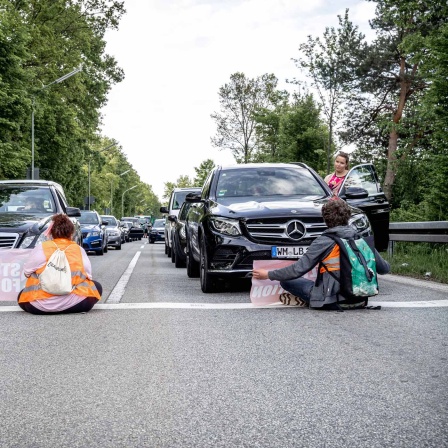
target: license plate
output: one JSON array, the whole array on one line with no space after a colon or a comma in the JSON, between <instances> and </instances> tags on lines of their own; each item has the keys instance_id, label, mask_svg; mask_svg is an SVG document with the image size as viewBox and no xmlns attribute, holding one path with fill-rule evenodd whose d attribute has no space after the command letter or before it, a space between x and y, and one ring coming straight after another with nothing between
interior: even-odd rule
<instances>
[{"instance_id":1,"label":"license plate","mask_svg":"<svg viewBox=\"0 0 448 448\"><path fill-rule=\"evenodd\" d=\"M272 258L299 258L303 256L306 252L308 248L307 246L273 246L271 249L271 254Z\"/></svg>"}]
</instances>

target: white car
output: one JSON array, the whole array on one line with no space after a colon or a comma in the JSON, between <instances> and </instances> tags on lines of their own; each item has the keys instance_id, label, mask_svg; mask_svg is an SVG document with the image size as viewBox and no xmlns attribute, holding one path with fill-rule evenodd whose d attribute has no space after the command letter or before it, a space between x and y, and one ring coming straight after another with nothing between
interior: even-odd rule
<instances>
[{"instance_id":1,"label":"white car","mask_svg":"<svg viewBox=\"0 0 448 448\"><path fill-rule=\"evenodd\" d=\"M160 207L160 212L165 214L169 217L177 217L179 213L181 206L185 202L185 198L187 194L193 192L197 193L201 192L201 187L189 187L187 188L174 188L171 194L167 208L166 206ZM174 220L166 219L165 228L165 253L170 258L173 245L173 231L175 224Z\"/></svg>"}]
</instances>

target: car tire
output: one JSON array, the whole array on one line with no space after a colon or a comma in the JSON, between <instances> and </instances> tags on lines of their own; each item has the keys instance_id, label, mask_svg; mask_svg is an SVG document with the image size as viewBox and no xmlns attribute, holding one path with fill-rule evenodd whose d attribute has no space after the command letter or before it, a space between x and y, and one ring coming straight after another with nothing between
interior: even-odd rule
<instances>
[{"instance_id":1,"label":"car tire","mask_svg":"<svg viewBox=\"0 0 448 448\"><path fill-rule=\"evenodd\" d=\"M117 247L116 245L116 250L121 250L121 242Z\"/></svg>"},{"instance_id":2,"label":"car tire","mask_svg":"<svg viewBox=\"0 0 448 448\"><path fill-rule=\"evenodd\" d=\"M187 241L187 251L186 262L187 276L190 278L198 278L199 276L199 263L195 261L190 250L188 240Z\"/></svg>"},{"instance_id":3,"label":"car tire","mask_svg":"<svg viewBox=\"0 0 448 448\"><path fill-rule=\"evenodd\" d=\"M96 251L96 255L98 255L102 256L104 253L104 251L102 247L100 250Z\"/></svg>"},{"instance_id":4,"label":"car tire","mask_svg":"<svg viewBox=\"0 0 448 448\"><path fill-rule=\"evenodd\" d=\"M178 242L175 234L173 238L173 247L172 249L175 255L174 256L174 263L176 268L183 268L185 267L184 254L179 252L182 250Z\"/></svg>"},{"instance_id":5,"label":"car tire","mask_svg":"<svg viewBox=\"0 0 448 448\"><path fill-rule=\"evenodd\" d=\"M150 240L149 242L150 244L154 244L156 242L154 240Z\"/></svg>"},{"instance_id":6,"label":"car tire","mask_svg":"<svg viewBox=\"0 0 448 448\"><path fill-rule=\"evenodd\" d=\"M200 255L200 280L201 288L202 292L207 293L212 293L217 291L216 277L215 277L208 273L208 258L206 249L205 238L203 237L201 238Z\"/></svg>"},{"instance_id":7,"label":"car tire","mask_svg":"<svg viewBox=\"0 0 448 448\"><path fill-rule=\"evenodd\" d=\"M176 255L174 243L174 237L172 237L171 244L170 252L171 262L174 263L175 263L175 259Z\"/></svg>"},{"instance_id":8,"label":"car tire","mask_svg":"<svg viewBox=\"0 0 448 448\"><path fill-rule=\"evenodd\" d=\"M104 253L107 253L108 251L108 249L107 242L104 247Z\"/></svg>"}]
</instances>

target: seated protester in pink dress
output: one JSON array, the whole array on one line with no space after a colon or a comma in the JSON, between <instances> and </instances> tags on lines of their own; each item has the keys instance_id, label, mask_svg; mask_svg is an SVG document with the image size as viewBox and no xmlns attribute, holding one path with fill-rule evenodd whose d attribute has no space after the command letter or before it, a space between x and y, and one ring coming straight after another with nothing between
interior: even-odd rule
<instances>
[{"instance_id":1,"label":"seated protester in pink dress","mask_svg":"<svg viewBox=\"0 0 448 448\"><path fill-rule=\"evenodd\" d=\"M326 176L324 180L329 186L335 195L338 195L341 185L347 174L349 169L349 157L347 153L340 151L336 157L334 162L335 172Z\"/></svg>"},{"instance_id":2,"label":"seated protester in pink dress","mask_svg":"<svg viewBox=\"0 0 448 448\"><path fill-rule=\"evenodd\" d=\"M24 289L19 293L18 304L24 311L34 314L58 314L88 312L101 299L102 287L100 283L92 279L91 263L84 249L72 241L72 236L74 232L74 225L68 216L61 214L56 214L52 219L49 230L49 235L54 239L46 241L32 249L30 256L24 266L24 274L27 279ZM70 265L71 276L73 289L68 295L55 295L43 290L40 283L39 276L44 270L50 257L57 248L64 251Z\"/></svg>"}]
</instances>

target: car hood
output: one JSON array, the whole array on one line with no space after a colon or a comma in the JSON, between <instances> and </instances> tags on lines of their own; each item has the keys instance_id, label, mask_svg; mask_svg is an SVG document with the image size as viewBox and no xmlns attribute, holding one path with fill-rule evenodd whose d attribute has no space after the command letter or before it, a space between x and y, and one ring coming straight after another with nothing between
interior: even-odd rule
<instances>
[{"instance_id":1,"label":"car hood","mask_svg":"<svg viewBox=\"0 0 448 448\"><path fill-rule=\"evenodd\" d=\"M280 217L285 216L321 216L321 211L322 205L329 199L316 196L302 198L284 198L277 200L270 198L262 198L254 201L254 197L246 198L229 198L224 201L220 199L220 203L216 202L212 203L212 214L232 218L241 218L252 219L261 217L268 213L270 217L276 216Z\"/></svg>"},{"instance_id":2,"label":"car hood","mask_svg":"<svg viewBox=\"0 0 448 448\"><path fill-rule=\"evenodd\" d=\"M90 224L80 224L82 231L100 231L100 229L98 225Z\"/></svg>"},{"instance_id":3,"label":"car hood","mask_svg":"<svg viewBox=\"0 0 448 448\"><path fill-rule=\"evenodd\" d=\"M24 213L0 213L0 232L9 232L13 231L17 233L25 233L29 229L34 226L41 228L48 224L52 217L52 215L46 216L42 214Z\"/></svg>"}]
</instances>

